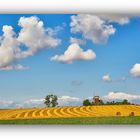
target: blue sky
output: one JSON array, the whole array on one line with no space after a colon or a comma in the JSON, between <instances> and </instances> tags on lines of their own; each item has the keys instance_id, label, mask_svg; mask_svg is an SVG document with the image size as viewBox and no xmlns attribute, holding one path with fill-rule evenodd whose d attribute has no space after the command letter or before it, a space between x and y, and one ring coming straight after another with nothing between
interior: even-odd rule
<instances>
[{"instance_id":1,"label":"blue sky","mask_svg":"<svg viewBox=\"0 0 140 140\"><path fill-rule=\"evenodd\" d=\"M37 98L36 99L44 98L48 93L53 93L60 97L63 96L67 96L81 98L91 97L95 95L98 95L102 97L106 96L111 92L121 95L127 96L128 95L140 97L140 68L139 70L140 58L140 18L121 15L114 16L110 15L108 17L97 15L81 15L83 16L68 14L41 14L37 15L17 14L11 15L0 14L0 27L1 47L6 47L2 45L4 41L3 26L7 25L5 33L8 29L9 34L9 26L12 27L12 32L14 32L14 36L13 38L19 42L18 47L21 52L30 50L29 54L24 57L19 56L9 61L5 64L2 64L8 59L4 58L10 53L5 54L3 57L0 57L0 100L7 100L20 101ZM30 20L31 17L35 17L34 21L38 22L40 21L44 22L42 27L46 35L47 34L46 30L51 28L55 32L51 36L52 39L61 40L55 45L50 46L46 44L41 48L37 48L33 53L33 48L30 43L29 47L27 40L22 39L23 33L19 39L21 30L27 27L22 27L18 24L20 17L24 17L20 24L25 24L24 20ZM89 55L91 55L86 57L78 52L72 59L71 56L63 56L64 52L70 47L81 49ZM76 40L70 42L70 38L79 39L85 43L80 43ZM20 64L21 69L13 68ZM30 33L31 38L34 38L35 34L32 34ZM90 50L90 54L85 51ZM58 57L54 58L55 54ZM0 54L3 53L1 49ZM17 56L17 53L13 55ZM36 42L37 40L32 41ZM25 30L31 29L29 28ZM107 34L103 33L107 32Z\"/></svg>"}]
</instances>

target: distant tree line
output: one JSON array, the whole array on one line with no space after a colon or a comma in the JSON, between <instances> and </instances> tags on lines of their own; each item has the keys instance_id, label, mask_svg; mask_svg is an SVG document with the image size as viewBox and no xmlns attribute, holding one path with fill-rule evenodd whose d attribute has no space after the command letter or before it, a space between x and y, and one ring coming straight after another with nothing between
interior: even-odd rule
<instances>
[{"instance_id":1,"label":"distant tree line","mask_svg":"<svg viewBox=\"0 0 140 140\"><path fill-rule=\"evenodd\" d=\"M104 104L109 105L130 105L131 103L127 101L129 100L125 99L121 101L115 101L117 102L113 101L108 102L110 101L108 101Z\"/></svg>"},{"instance_id":2,"label":"distant tree line","mask_svg":"<svg viewBox=\"0 0 140 140\"><path fill-rule=\"evenodd\" d=\"M103 102L103 100L96 100L90 101L89 99L85 99L83 102L83 106L87 106L98 105L130 105L131 103L127 101L129 100L125 99L121 101L111 101Z\"/></svg>"}]
</instances>

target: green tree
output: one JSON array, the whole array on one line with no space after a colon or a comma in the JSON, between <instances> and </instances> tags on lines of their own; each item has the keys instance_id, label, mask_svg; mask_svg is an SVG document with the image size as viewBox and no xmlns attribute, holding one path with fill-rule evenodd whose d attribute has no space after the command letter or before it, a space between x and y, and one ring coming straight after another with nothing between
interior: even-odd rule
<instances>
[{"instance_id":1,"label":"green tree","mask_svg":"<svg viewBox=\"0 0 140 140\"><path fill-rule=\"evenodd\" d=\"M86 98L83 102L83 106L88 106L92 105L90 101L87 99Z\"/></svg>"},{"instance_id":2,"label":"green tree","mask_svg":"<svg viewBox=\"0 0 140 140\"><path fill-rule=\"evenodd\" d=\"M45 100L44 104L48 107L54 107L58 105L57 99L58 101L58 99L56 95L50 94L51 95L47 95L45 98Z\"/></svg>"}]
</instances>

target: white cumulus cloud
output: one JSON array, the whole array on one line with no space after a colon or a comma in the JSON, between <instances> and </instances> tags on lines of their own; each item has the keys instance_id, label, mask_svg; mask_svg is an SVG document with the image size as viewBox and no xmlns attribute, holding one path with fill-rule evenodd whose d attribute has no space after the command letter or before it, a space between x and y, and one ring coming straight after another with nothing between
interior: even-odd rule
<instances>
[{"instance_id":1,"label":"white cumulus cloud","mask_svg":"<svg viewBox=\"0 0 140 140\"><path fill-rule=\"evenodd\" d=\"M129 23L129 17L122 15L115 15L110 14L106 15L102 15L84 14L79 14L77 15L71 16L71 21L70 25L71 27L71 32L74 33L81 33L84 38L90 40L94 43L105 43L111 35L115 34L116 30L112 23L119 23L117 24L123 25Z\"/></svg>"},{"instance_id":2,"label":"white cumulus cloud","mask_svg":"<svg viewBox=\"0 0 140 140\"><path fill-rule=\"evenodd\" d=\"M133 66L130 71L130 74L135 77L140 77L140 64L138 63L134 65Z\"/></svg>"},{"instance_id":3,"label":"white cumulus cloud","mask_svg":"<svg viewBox=\"0 0 140 140\"><path fill-rule=\"evenodd\" d=\"M2 29L4 35L0 36L0 70L24 70L28 68L26 67L25 67L20 64L18 64L20 60L29 56L31 56L33 55L42 49L47 48L54 48L60 44L61 40L54 37L61 27L59 26L57 26L54 30L51 28L45 28L42 20L41 22L37 17L34 16L30 17L21 17L18 22L18 24L21 28L21 30L17 34L13 31L13 27L12 26L4 25ZM21 49L21 45L24 45L25 49L26 50Z\"/></svg>"},{"instance_id":4,"label":"white cumulus cloud","mask_svg":"<svg viewBox=\"0 0 140 140\"><path fill-rule=\"evenodd\" d=\"M83 38L90 40L94 43L103 43L107 41L109 37L110 36L114 34L116 30L113 26L113 25L106 23L106 21L99 17L100 16L85 14L78 14L80 15L75 15L71 17L71 22L70 24L71 28L71 32L74 33L83 33L81 34L85 37Z\"/></svg>"},{"instance_id":5,"label":"white cumulus cloud","mask_svg":"<svg viewBox=\"0 0 140 140\"><path fill-rule=\"evenodd\" d=\"M3 68L5 68L13 63L18 59L19 59L19 58L21 51L19 47L19 43L16 38L15 35L15 34L12 27L7 25L4 25L2 31L3 31L3 35L1 36L0 45L0 69Z\"/></svg>"},{"instance_id":6,"label":"white cumulus cloud","mask_svg":"<svg viewBox=\"0 0 140 140\"><path fill-rule=\"evenodd\" d=\"M122 92L109 92L108 95L102 97L105 99L114 100L120 100L127 99L129 101L136 100L140 100L140 95L135 95Z\"/></svg>"},{"instance_id":7,"label":"white cumulus cloud","mask_svg":"<svg viewBox=\"0 0 140 140\"><path fill-rule=\"evenodd\" d=\"M46 29L45 28L42 20L41 22L37 17L34 16L30 17L21 17L19 20L18 25L21 26L21 29L19 33L18 40L20 42L24 44L28 49L28 50L24 52L23 57L27 57L28 56L33 55L40 50L44 48L49 48L49 47L53 48L59 45L61 41L60 40L53 37L52 35L54 35L53 31L54 30L50 28Z\"/></svg>"},{"instance_id":8,"label":"white cumulus cloud","mask_svg":"<svg viewBox=\"0 0 140 140\"><path fill-rule=\"evenodd\" d=\"M96 58L96 54L90 49L89 49L85 51L82 49L81 49L79 45L75 43L76 44L71 44L64 53L65 54L60 55L56 55L51 58L51 60L61 62L67 63L69 64L75 62L73 61L82 60L92 60Z\"/></svg>"}]
</instances>

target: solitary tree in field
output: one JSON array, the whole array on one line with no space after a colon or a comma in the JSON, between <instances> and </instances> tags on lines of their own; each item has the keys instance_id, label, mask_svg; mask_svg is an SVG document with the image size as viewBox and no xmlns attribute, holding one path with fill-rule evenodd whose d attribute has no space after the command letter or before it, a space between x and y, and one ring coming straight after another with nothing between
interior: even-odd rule
<instances>
[{"instance_id":1,"label":"solitary tree in field","mask_svg":"<svg viewBox=\"0 0 140 140\"><path fill-rule=\"evenodd\" d=\"M54 107L58 105L57 99L58 101L58 99L56 95L50 94L51 95L47 95L45 98L45 100L44 104L48 107Z\"/></svg>"},{"instance_id":2,"label":"solitary tree in field","mask_svg":"<svg viewBox=\"0 0 140 140\"><path fill-rule=\"evenodd\" d=\"M88 106L92 105L90 101L87 99L83 101L83 106Z\"/></svg>"}]
</instances>

